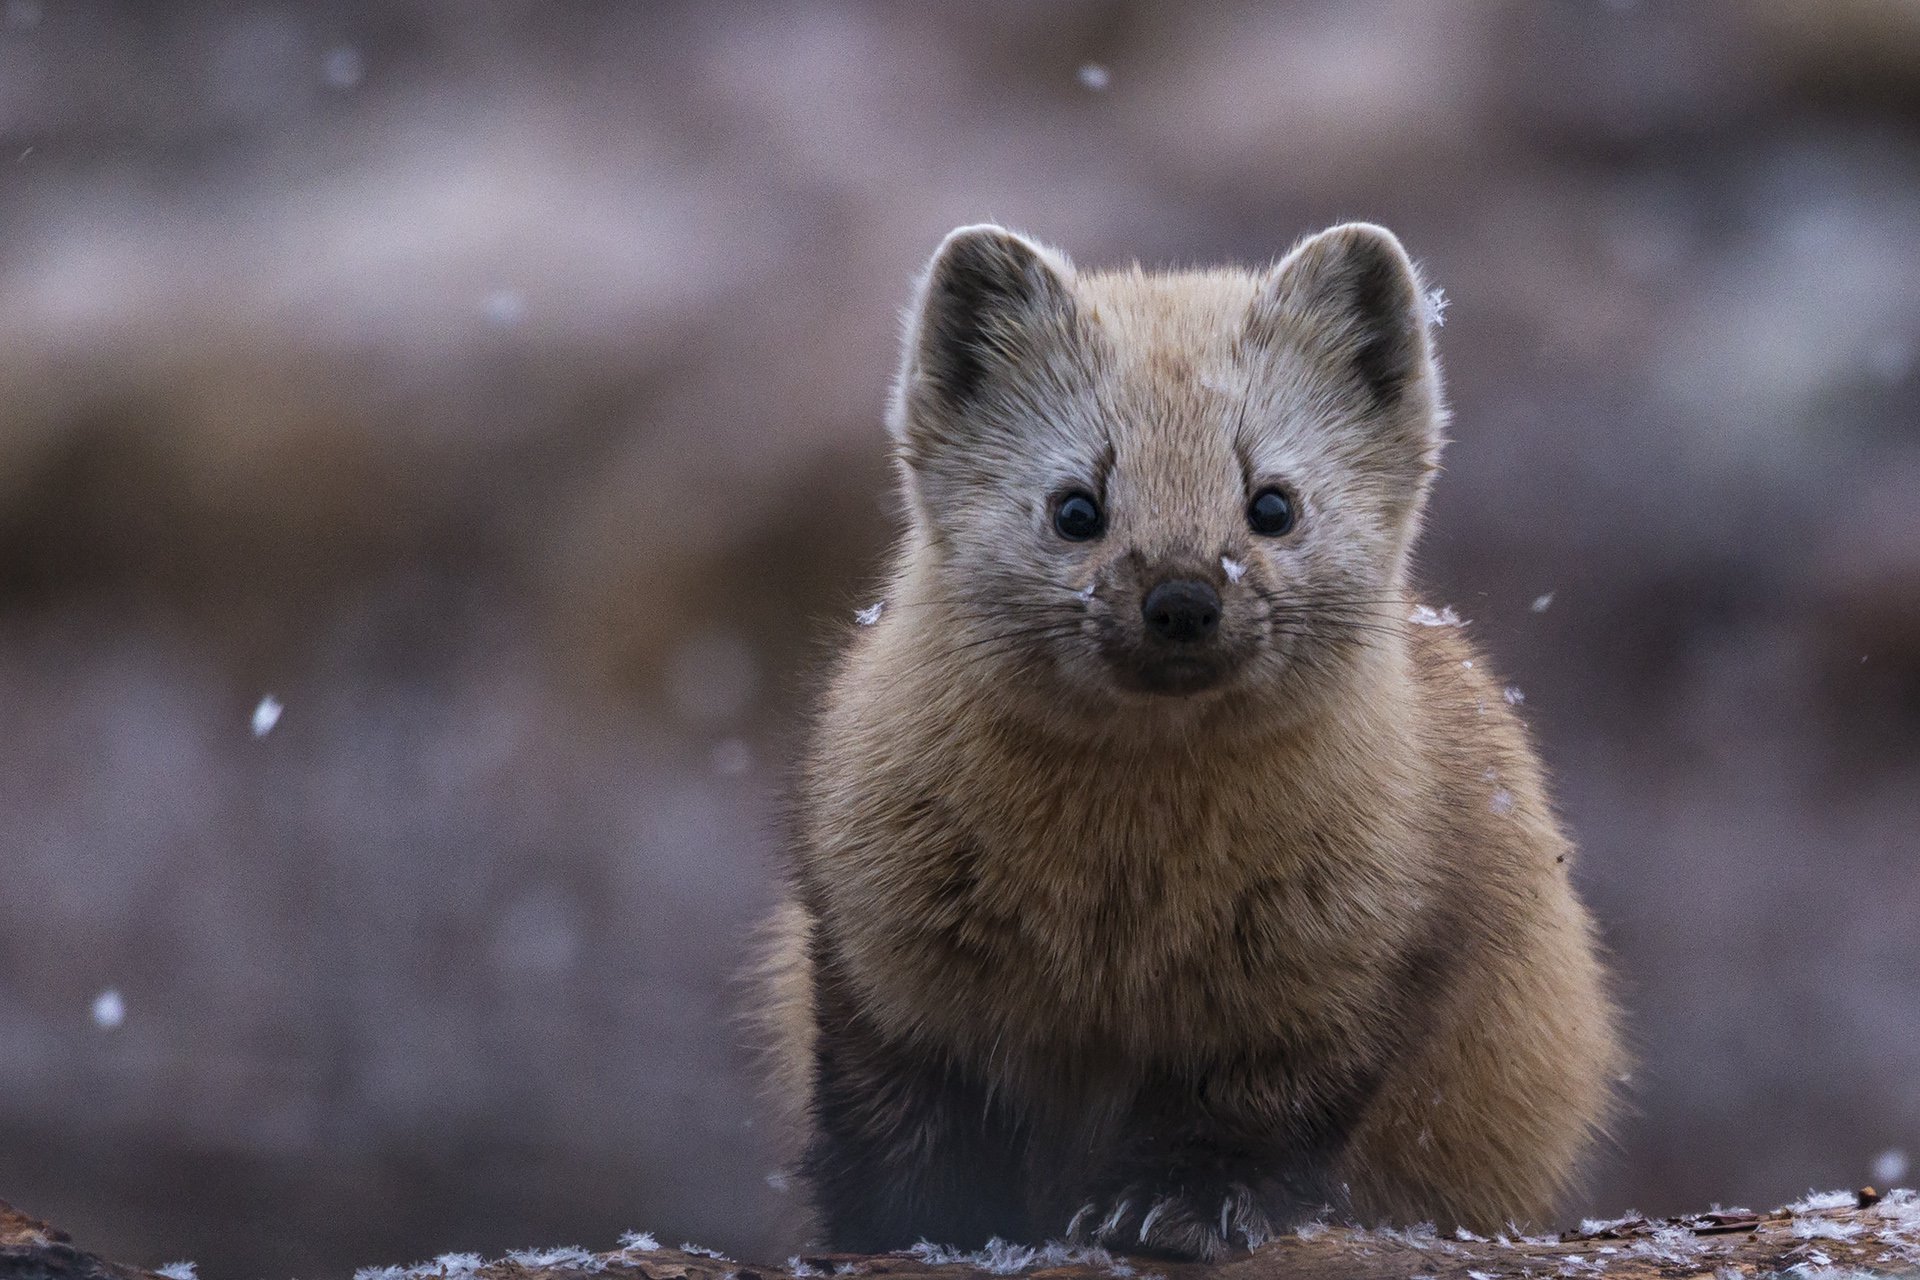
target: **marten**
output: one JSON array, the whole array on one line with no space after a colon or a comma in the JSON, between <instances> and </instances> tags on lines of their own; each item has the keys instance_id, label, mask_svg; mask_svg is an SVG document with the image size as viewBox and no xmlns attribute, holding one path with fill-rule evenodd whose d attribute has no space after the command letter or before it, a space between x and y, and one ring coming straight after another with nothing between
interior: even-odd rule
<instances>
[{"instance_id":1,"label":"marten","mask_svg":"<svg viewBox=\"0 0 1920 1280\"><path fill-rule=\"evenodd\" d=\"M1489 1232L1544 1219L1609 1117L1625 1058L1594 924L1569 883L1571 854L1522 723L1454 615L1416 598L1409 564L1448 417L1433 346L1438 310L1398 239L1384 228L1354 222L1308 237L1267 270L1079 272L1060 252L992 224L950 233L919 280L888 418L906 518L879 605L864 612L825 693L796 772L788 897L776 916L769 1004L780 1085L801 1126L800 1172L825 1244L844 1252L1046 1238L1207 1260L1322 1217Z\"/></svg>"}]
</instances>

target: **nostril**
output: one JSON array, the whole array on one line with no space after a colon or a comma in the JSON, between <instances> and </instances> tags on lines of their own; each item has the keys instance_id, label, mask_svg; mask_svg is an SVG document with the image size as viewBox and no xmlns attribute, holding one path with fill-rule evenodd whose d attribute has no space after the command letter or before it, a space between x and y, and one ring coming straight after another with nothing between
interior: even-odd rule
<instances>
[{"instance_id":1,"label":"nostril","mask_svg":"<svg viewBox=\"0 0 1920 1280\"><path fill-rule=\"evenodd\" d=\"M1170 580L1158 584L1149 591L1143 603L1143 615L1148 631L1162 639L1175 642L1197 642L1210 639L1218 629L1222 604L1212 585L1196 580Z\"/></svg>"}]
</instances>

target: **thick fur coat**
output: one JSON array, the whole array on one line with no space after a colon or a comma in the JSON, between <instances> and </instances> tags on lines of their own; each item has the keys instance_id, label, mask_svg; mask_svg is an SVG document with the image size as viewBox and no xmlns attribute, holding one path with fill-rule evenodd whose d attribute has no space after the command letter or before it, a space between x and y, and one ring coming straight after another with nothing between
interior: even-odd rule
<instances>
[{"instance_id":1,"label":"thick fur coat","mask_svg":"<svg viewBox=\"0 0 1920 1280\"><path fill-rule=\"evenodd\" d=\"M769 987L779 1087L800 1131L800 1168L826 1241L846 1250L1066 1236L1116 1247L1211 1258L1322 1214L1488 1230L1544 1219L1604 1121L1623 1059L1591 922L1569 883L1570 857L1524 729L1462 631L1417 602L1408 562L1442 443L1444 412L1425 290L1398 241L1382 228L1351 223L1308 239L1267 271L1078 273L1060 254L998 227L962 227L942 244L918 289L890 419L908 515L876 623L857 630L822 702L798 776L789 899L776 918ZM1153 589L1170 581L1199 603L1169 625Z\"/></svg>"}]
</instances>

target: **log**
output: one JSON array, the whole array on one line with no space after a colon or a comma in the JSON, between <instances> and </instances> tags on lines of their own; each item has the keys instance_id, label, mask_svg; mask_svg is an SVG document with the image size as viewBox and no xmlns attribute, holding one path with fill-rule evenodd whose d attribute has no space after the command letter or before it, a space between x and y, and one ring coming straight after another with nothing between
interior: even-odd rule
<instances>
[{"instance_id":1,"label":"log","mask_svg":"<svg viewBox=\"0 0 1920 1280\"><path fill-rule=\"evenodd\" d=\"M646 1235L628 1235L617 1250L598 1254L577 1248L520 1251L495 1260L450 1254L421 1265L361 1268L355 1280L733 1280L799 1280L856 1275L909 1280L972 1280L992 1276L1019 1276L1029 1280L1458 1280L1669 1280L1787 1275L1811 1279L1920 1276L1920 1197L1910 1190L1881 1194L1868 1189L1820 1196L1768 1213L1720 1210L1678 1218L1592 1221L1559 1236L1443 1237L1430 1229L1396 1230L1311 1226L1220 1264L1202 1265L1052 1245L1036 1248L999 1244L970 1255L924 1245L912 1251L874 1255L805 1253L778 1265L744 1264L695 1246L663 1247ZM104 1260L81 1250L63 1233L0 1202L0 1280L164 1280L155 1273Z\"/></svg>"}]
</instances>

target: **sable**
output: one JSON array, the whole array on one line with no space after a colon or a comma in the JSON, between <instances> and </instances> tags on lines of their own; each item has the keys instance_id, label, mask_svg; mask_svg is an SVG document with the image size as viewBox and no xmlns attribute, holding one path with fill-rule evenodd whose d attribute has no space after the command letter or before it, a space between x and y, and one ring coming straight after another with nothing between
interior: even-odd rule
<instances>
[{"instance_id":1,"label":"sable","mask_svg":"<svg viewBox=\"0 0 1920 1280\"><path fill-rule=\"evenodd\" d=\"M824 697L798 772L789 898L773 925L764 1013L820 1232L838 1250L1057 1238L1210 1259L1332 1212L1365 1223L1493 1230L1545 1220L1607 1117L1624 1060L1591 921L1569 885L1569 853L1523 725L1452 612L1422 605L1411 587L1410 555L1441 448L1445 411L1424 284L1395 237L1356 223L1309 238L1267 271L1079 273L1063 255L999 227L960 228L940 247L918 289L889 418L908 516L877 616L853 634Z\"/></svg>"}]
</instances>

